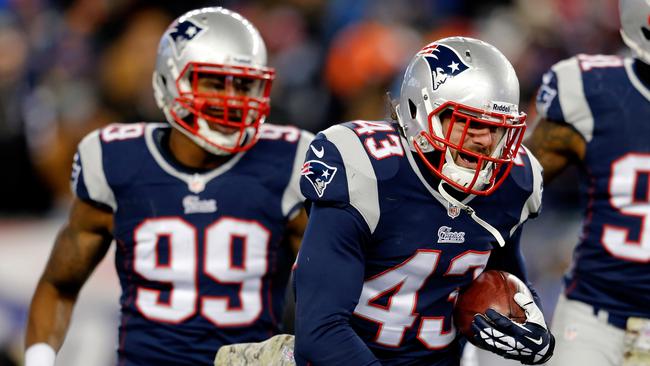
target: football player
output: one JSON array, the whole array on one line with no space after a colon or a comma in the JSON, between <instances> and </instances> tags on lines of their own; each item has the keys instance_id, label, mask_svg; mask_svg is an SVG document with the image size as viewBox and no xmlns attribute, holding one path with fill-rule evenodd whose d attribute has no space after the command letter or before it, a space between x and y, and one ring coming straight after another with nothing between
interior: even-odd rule
<instances>
[{"instance_id":1,"label":"football player","mask_svg":"<svg viewBox=\"0 0 650 366\"><path fill-rule=\"evenodd\" d=\"M403 79L397 114L397 123L359 120L337 125L319 133L310 146L302 171L301 189L311 204L310 217L295 268L296 288L296 360L299 365L459 365L461 340L451 318L456 295L485 269L501 269L527 280L518 244L523 223L540 210L542 175L538 162L521 144L525 126L525 114L519 111L519 85L513 67L497 49L487 43L469 38L451 37L427 45L412 58ZM519 293L513 299L525 309L528 320L520 325L491 310L474 318L475 343L486 349L528 364L543 363L552 356L554 341L532 296Z\"/></svg>"},{"instance_id":2,"label":"football player","mask_svg":"<svg viewBox=\"0 0 650 366\"><path fill-rule=\"evenodd\" d=\"M297 248L306 221L299 187L300 169L311 135L295 127L263 124L269 112L269 97L274 71L266 66L266 47L256 28L240 15L220 7L192 10L174 21L161 38L153 81L155 97L170 124L115 124L89 134L80 144L74 162L72 186L76 195L67 224L62 228L32 300L26 337L26 366L54 365L55 352L61 347L79 290L115 240L116 244L116 266L122 289L118 352L119 365L212 365L215 353L222 344L261 341L279 332L279 321L289 268L283 272L283 262L291 266L291 250L283 239L291 239Z\"/></svg>"},{"instance_id":3,"label":"football player","mask_svg":"<svg viewBox=\"0 0 650 366\"><path fill-rule=\"evenodd\" d=\"M622 365L625 353L627 363L644 356L646 363L633 363L650 365L650 231L650 195L649 191L650 151L650 2L646 0L621 0L619 4L622 39L636 53L633 58L610 55L579 55L555 64L545 75L537 96L537 109L541 119L527 144L539 159L544 169L544 181L549 182L569 164L578 165L582 180L580 188L587 202L581 238L575 250L571 268L564 278L564 290L559 299L555 310L552 327L557 335L557 354L551 365ZM626 330L629 338L625 343Z\"/></svg>"}]
</instances>

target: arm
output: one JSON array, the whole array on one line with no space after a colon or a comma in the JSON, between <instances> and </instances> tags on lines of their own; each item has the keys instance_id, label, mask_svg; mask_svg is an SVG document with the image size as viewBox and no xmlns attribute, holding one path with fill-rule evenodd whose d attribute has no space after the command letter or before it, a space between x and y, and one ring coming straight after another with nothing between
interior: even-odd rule
<instances>
[{"instance_id":1,"label":"arm","mask_svg":"<svg viewBox=\"0 0 650 366\"><path fill-rule=\"evenodd\" d=\"M379 365L378 361L366 345L351 328L349 320L356 306L363 286L365 262L362 246L369 240L368 228L355 210L348 206L342 208L315 204L311 209L309 222L299 256L295 273L297 302L296 321L296 360L299 365L307 364L316 365L348 364L353 365Z\"/></svg>"},{"instance_id":2,"label":"arm","mask_svg":"<svg viewBox=\"0 0 650 366\"><path fill-rule=\"evenodd\" d=\"M30 308L25 343L26 349L37 343L46 343L56 351L60 349L67 331L73 307L76 301L79 291L94 269L107 252L112 239L112 213L102 210L75 198L68 222L58 234L48 262L35 290Z\"/></svg>"},{"instance_id":3,"label":"arm","mask_svg":"<svg viewBox=\"0 0 650 366\"><path fill-rule=\"evenodd\" d=\"M305 209L301 208L297 215L290 221L288 222L287 227L286 233L287 239L295 256L298 253L307 224L308 218Z\"/></svg>"},{"instance_id":4,"label":"arm","mask_svg":"<svg viewBox=\"0 0 650 366\"><path fill-rule=\"evenodd\" d=\"M512 236L508 239L503 247L493 249L488 262L486 266L486 270L499 270L508 272L514 275L521 280L527 285L531 292L537 305L541 308L541 300L529 281L525 265L525 260L521 251L520 239L522 232L522 227L520 226Z\"/></svg>"},{"instance_id":5,"label":"arm","mask_svg":"<svg viewBox=\"0 0 650 366\"><path fill-rule=\"evenodd\" d=\"M527 273L525 267L525 261L521 252L520 241L522 230L522 226L520 226L511 237L506 240L506 244L502 247L495 248L493 249L487 264L485 270L499 270L509 272L528 284Z\"/></svg>"},{"instance_id":6,"label":"arm","mask_svg":"<svg viewBox=\"0 0 650 366\"><path fill-rule=\"evenodd\" d=\"M295 258L299 251L301 243L307 223L308 218L305 209L301 208L297 215L288 223L285 235L285 238L292 250ZM289 277L289 278L285 296L285 303L282 316L282 333L295 334L295 297L293 289L293 270Z\"/></svg>"},{"instance_id":7,"label":"arm","mask_svg":"<svg viewBox=\"0 0 650 366\"><path fill-rule=\"evenodd\" d=\"M586 147L586 143L582 136L569 125L544 118L540 120L532 134L524 143L533 153L538 159L544 170L544 182L548 183L560 173L571 163L575 163L583 160L585 155Z\"/></svg>"}]
</instances>

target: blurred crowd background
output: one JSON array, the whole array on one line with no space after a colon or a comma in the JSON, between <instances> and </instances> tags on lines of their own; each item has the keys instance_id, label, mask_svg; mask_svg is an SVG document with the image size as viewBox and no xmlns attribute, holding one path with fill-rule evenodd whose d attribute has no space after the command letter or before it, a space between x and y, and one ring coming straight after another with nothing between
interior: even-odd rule
<instances>
[{"instance_id":1,"label":"blurred crowd background","mask_svg":"<svg viewBox=\"0 0 650 366\"><path fill-rule=\"evenodd\" d=\"M20 364L27 306L59 225L64 221L70 200L69 181L72 157L80 139L89 131L112 122L165 121L152 96L151 77L159 38L171 20L191 8L217 4L240 12L258 27L267 44L270 65L278 72L273 89L271 123L293 124L315 132L349 119L383 119L388 114L386 91L397 97L402 74L410 57L425 44L442 37L460 35L476 37L496 45L512 62L520 79L522 109L528 113L532 126L535 120L534 97L544 71L557 61L577 53L624 53L619 31L617 0L260 0L256 1L92 0L0 0L0 161L3 166L0 182L0 348L4 350L0 365ZM524 246L532 279L542 296L549 319L560 288L560 277L567 266L580 229L581 202L575 189L576 171L569 171L545 191L543 214L525 229ZM82 294L76 314L77 319L62 353L61 365L110 365L113 359L119 290L109 259L104 262Z\"/></svg>"}]
</instances>

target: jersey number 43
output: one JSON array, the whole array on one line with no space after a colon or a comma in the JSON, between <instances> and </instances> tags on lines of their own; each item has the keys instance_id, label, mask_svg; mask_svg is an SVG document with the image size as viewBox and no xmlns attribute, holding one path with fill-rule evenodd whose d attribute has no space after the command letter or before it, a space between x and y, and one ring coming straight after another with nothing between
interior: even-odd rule
<instances>
[{"instance_id":1,"label":"jersey number 43","mask_svg":"<svg viewBox=\"0 0 650 366\"><path fill-rule=\"evenodd\" d=\"M400 264L368 279L364 283L361 295L354 312L355 315L380 325L374 341L379 344L390 347L399 347L407 329L413 326L418 317L420 322L416 337L429 349L440 349L449 345L455 338L457 333L453 323L447 318L452 328L444 330L445 316L429 314L418 314L416 310L418 301L418 292L438 266L441 253L439 250L430 250L420 249L414 255ZM471 270L472 277L476 279L486 266L490 251L473 251L469 250L455 257L449 264L444 276L462 276L468 274ZM449 309L451 309L457 296L457 291L453 291L447 297ZM389 299L387 305L379 305L374 301L388 294L392 294Z\"/></svg>"}]
</instances>

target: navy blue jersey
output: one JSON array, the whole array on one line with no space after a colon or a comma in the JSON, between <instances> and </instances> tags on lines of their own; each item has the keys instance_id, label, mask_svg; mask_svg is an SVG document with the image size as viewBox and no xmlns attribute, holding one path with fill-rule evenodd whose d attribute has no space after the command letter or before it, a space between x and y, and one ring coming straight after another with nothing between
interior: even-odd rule
<instances>
[{"instance_id":1,"label":"navy blue jersey","mask_svg":"<svg viewBox=\"0 0 650 366\"><path fill-rule=\"evenodd\" d=\"M383 365L453 365L459 362L458 335L452 321L452 309L458 289L469 284L486 266L496 242L495 237L462 210L449 204L424 176L432 174L418 166L418 156L413 155L393 124L384 122L356 121L332 127L320 133L310 146L302 171L301 190L312 205L309 222L297 263L296 274L297 307L296 322L296 355L299 364L339 364L343 360L356 365L376 364L378 360ZM511 238L523 222L539 211L541 200L541 169L538 162L523 149L516 165L501 187L490 196L469 196L461 201L474 209L479 217L492 225L505 238Z\"/></svg>"},{"instance_id":2,"label":"navy blue jersey","mask_svg":"<svg viewBox=\"0 0 650 366\"><path fill-rule=\"evenodd\" d=\"M582 189L587 199L582 235L574 254L573 265L565 279L565 291L569 298L580 300L615 313L650 317L650 198L649 177L650 171L650 91L635 75L633 59L601 55L579 55L555 65L544 77L544 82L538 94L538 109L545 118L571 125L587 142L582 172Z\"/></svg>"},{"instance_id":3,"label":"navy blue jersey","mask_svg":"<svg viewBox=\"0 0 650 366\"><path fill-rule=\"evenodd\" d=\"M280 245L287 222L296 214L304 199L299 189L299 172L311 134L290 126L262 125L259 142L249 151L237 154L217 169L198 173L187 171L172 160L160 141L171 129L165 124L115 124L90 134L80 143L73 173L73 189L80 199L110 208L114 215L114 237L117 244L115 263L122 288L118 356L120 365L211 365L218 348L225 344L262 341L277 333L286 279L281 277L283 264L291 265L291 254L286 245Z\"/></svg>"}]
</instances>

